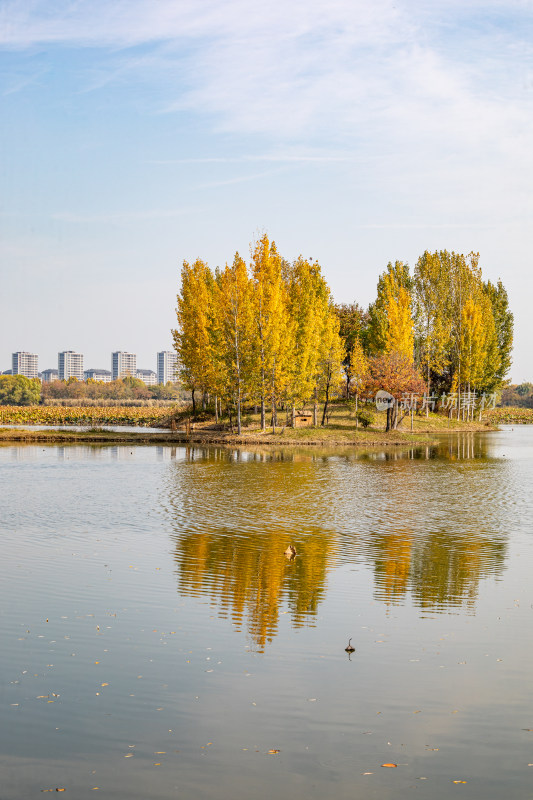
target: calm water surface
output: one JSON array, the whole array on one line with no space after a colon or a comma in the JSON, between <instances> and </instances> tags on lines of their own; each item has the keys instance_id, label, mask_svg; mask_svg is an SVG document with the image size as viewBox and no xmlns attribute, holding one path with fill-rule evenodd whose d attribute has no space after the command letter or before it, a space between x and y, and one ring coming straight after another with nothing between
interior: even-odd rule
<instances>
[{"instance_id":1,"label":"calm water surface","mask_svg":"<svg viewBox=\"0 0 533 800\"><path fill-rule=\"evenodd\" d=\"M515 427L497 433L448 437L437 447L382 451L243 451L145 446L0 446L1 520L0 800L40 797L43 790L65 789L70 797L161 800L169 798L357 798L531 798L533 778L532 622L533 618L533 428ZM299 554L290 562L283 553L291 542ZM344 650L350 636L356 650L350 657Z\"/></svg>"}]
</instances>

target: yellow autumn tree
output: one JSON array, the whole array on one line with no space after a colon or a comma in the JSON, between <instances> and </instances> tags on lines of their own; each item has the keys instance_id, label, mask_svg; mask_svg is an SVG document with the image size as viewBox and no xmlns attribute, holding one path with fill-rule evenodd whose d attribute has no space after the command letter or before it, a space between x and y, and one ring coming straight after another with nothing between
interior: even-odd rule
<instances>
[{"instance_id":1,"label":"yellow autumn tree","mask_svg":"<svg viewBox=\"0 0 533 800\"><path fill-rule=\"evenodd\" d=\"M489 376L498 368L499 360L495 329L490 300L484 293L479 293L475 298L469 295L463 307L461 314L461 336L460 361L463 384L468 391L482 389L487 382Z\"/></svg>"},{"instance_id":2,"label":"yellow autumn tree","mask_svg":"<svg viewBox=\"0 0 533 800\"><path fill-rule=\"evenodd\" d=\"M359 396L365 386L369 371L369 364L362 345L358 338L353 343L349 361L350 391L355 398L356 428L359 426Z\"/></svg>"},{"instance_id":3,"label":"yellow autumn tree","mask_svg":"<svg viewBox=\"0 0 533 800\"><path fill-rule=\"evenodd\" d=\"M234 405L236 412L238 434L241 434L241 418L242 404L250 395L252 388L252 375L255 338L253 299L252 295L253 289L245 261L236 253L233 263L217 274L217 304L223 349L220 360L224 365L225 386L223 390L227 400Z\"/></svg>"},{"instance_id":4,"label":"yellow autumn tree","mask_svg":"<svg viewBox=\"0 0 533 800\"><path fill-rule=\"evenodd\" d=\"M385 353L397 353L413 361L414 349L414 328L411 307L411 295L403 285L396 286L391 282L391 286L387 296L386 307L388 325L386 335Z\"/></svg>"},{"instance_id":5,"label":"yellow autumn tree","mask_svg":"<svg viewBox=\"0 0 533 800\"><path fill-rule=\"evenodd\" d=\"M283 263L274 242L270 243L266 233L255 245L252 252L252 270L255 329L257 344L255 364L255 381L261 409L261 429L266 430L266 403L270 401L272 412L272 426L275 431L277 403L285 391L289 382L289 371L292 352L293 325L288 312L288 293L282 270Z\"/></svg>"},{"instance_id":6,"label":"yellow autumn tree","mask_svg":"<svg viewBox=\"0 0 533 800\"><path fill-rule=\"evenodd\" d=\"M329 403L333 394L339 391L343 379L342 366L345 355L344 344L339 332L340 322L334 306L331 301L325 316L320 338L319 354L317 363L316 388L315 398L322 400L324 404L321 425L325 426ZM317 411L315 403L315 425Z\"/></svg>"},{"instance_id":7,"label":"yellow autumn tree","mask_svg":"<svg viewBox=\"0 0 533 800\"><path fill-rule=\"evenodd\" d=\"M177 309L178 327L172 333L180 365L180 378L191 392L193 412L196 410L195 393L198 389L206 396L215 382L216 370L213 349L213 302L214 280L212 272L204 261L197 259L192 265L184 260L181 276L181 290L177 297Z\"/></svg>"},{"instance_id":8,"label":"yellow autumn tree","mask_svg":"<svg viewBox=\"0 0 533 800\"><path fill-rule=\"evenodd\" d=\"M312 398L316 383L317 365L320 355L321 339L326 316L329 312L330 291L322 275L320 266L317 262L311 263L300 256L287 271L286 277L288 288L289 306L288 310L294 326L292 357L289 366L289 383L287 395L294 416L294 405L300 402L303 406Z\"/></svg>"}]
</instances>

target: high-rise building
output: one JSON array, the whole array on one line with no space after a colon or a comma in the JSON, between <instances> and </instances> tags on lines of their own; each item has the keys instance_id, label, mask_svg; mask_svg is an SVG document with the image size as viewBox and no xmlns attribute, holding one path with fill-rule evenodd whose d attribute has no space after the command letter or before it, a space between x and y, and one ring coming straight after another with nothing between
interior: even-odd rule
<instances>
[{"instance_id":1,"label":"high-rise building","mask_svg":"<svg viewBox=\"0 0 533 800\"><path fill-rule=\"evenodd\" d=\"M19 374L29 378L38 378L38 355L24 351L19 351L12 354L12 374Z\"/></svg>"},{"instance_id":2,"label":"high-rise building","mask_svg":"<svg viewBox=\"0 0 533 800\"><path fill-rule=\"evenodd\" d=\"M147 385L156 385L156 374L153 370L143 369L137 369L136 374L136 378L143 381Z\"/></svg>"},{"instance_id":3,"label":"high-rise building","mask_svg":"<svg viewBox=\"0 0 533 800\"><path fill-rule=\"evenodd\" d=\"M112 380L129 376L135 377L137 372L136 363L136 354L130 353L123 351L116 351L112 353Z\"/></svg>"},{"instance_id":4,"label":"high-rise building","mask_svg":"<svg viewBox=\"0 0 533 800\"><path fill-rule=\"evenodd\" d=\"M72 377L73 377L80 381L83 381L83 354L72 351L63 351L58 353L58 368L59 380L67 380Z\"/></svg>"},{"instance_id":5,"label":"high-rise building","mask_svg":"<svg viewBox=\"0 0 533 800\"><path fill-rule=\"evenodd\" d=\"M92 368L85 371L84 374L84 380L93 380L99 382L111 382L111 371L104 369L96 369Z\"/></svg>"},{"instance_id":6,"label":"high-rise building","mask_svg":"<svg viewBox=\"0 0 533 800\"><path fill-rule=\"evenodd\" d=\"M177 372L178 366L178 359L176 351L162 351L157 353L157 384L165 384L168 382L174 382L178 380Z\"/></svg>"},{"instance_id":7,"label":"high-rise building","mask_svg":"<svg viewBox=\"0 0 533 800\"><path fill-rule=\"evenodd\" d=\"M41 379L43 383L51 382L57 380L59 375L58 370L53 368L50 368L43 371L41 375Z\"/></svg>"}]
</instances>

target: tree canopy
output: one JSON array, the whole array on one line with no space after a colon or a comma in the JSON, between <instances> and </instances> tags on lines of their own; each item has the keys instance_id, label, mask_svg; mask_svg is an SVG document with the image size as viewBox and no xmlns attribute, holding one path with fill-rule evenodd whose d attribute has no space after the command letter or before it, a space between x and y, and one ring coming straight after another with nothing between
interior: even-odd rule
<instances>
[{"instance_id":1,"label":"tree canopy","mask_svg":"<svg viewBox=\"0 0 533 800\"><path fill-rule=\"evenodd\" d=\"M0 404L5 405L33 405L39 403L41 396L41 384L39 379L31 379L21 375L0 375Z\"/></svg>"}]
</instances>

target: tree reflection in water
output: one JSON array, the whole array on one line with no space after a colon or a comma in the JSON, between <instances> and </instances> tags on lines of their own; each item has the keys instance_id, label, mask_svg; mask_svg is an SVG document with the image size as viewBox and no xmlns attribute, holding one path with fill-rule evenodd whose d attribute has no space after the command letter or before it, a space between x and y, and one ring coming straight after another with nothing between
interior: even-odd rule
<instances>
[{"instance_id":1,"label":"tree reflection in water","mask_svg":"<svg viewBox=\"0 0 533 800\"><path fill-rule=\"evenodd\" d=\"M165 504L172 523L180 594L207 596L222 616L230 618L239 629L245 627L260 652L275 637L281 613L289 613L292 626L313 625L319 606L325 595L327 576L339 565L369 566L374 574L376 599L393 604L405 603L408 595L418 608L445 611L462 606L472 609L481 579L502 572L507 551L502 498L493 492L495 478L505 484L505 465L487 457L481 438L455 436L438 447L332 453L285 451L249 452L191 448L184 459L169 466ZM295 544L299 556L290 561L283 554L289 544Z\"/></svg>"}]
</instances>

